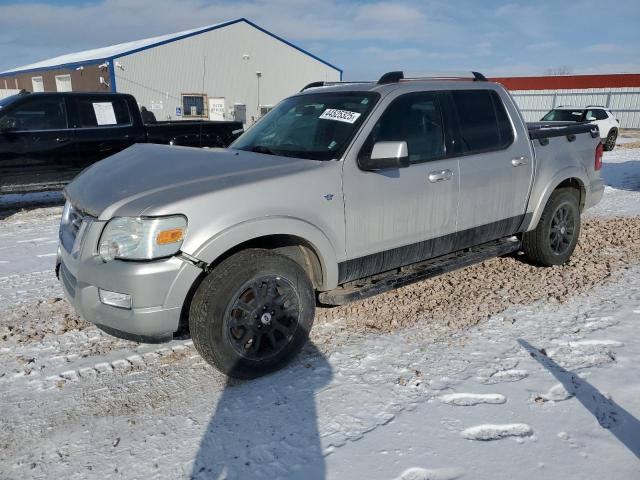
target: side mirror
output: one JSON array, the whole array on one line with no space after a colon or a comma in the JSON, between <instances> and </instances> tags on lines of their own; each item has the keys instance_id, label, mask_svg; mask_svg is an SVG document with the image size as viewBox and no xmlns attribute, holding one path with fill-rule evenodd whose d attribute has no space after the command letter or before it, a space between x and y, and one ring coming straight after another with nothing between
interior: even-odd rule
<instances>
[{"instance_id":1,"label":"side mirror","mask_svg":"<svg viewBox=\"0 0 640 480\"><path fill-rule=\"evenodd\" d=\"M376 171L388 169L405 168L410 166L407 143L404 141L384 141L375 143L369 157L362 157L358 159L358 164L361 169L367 171Z\"/></svg>"}]
</instances>

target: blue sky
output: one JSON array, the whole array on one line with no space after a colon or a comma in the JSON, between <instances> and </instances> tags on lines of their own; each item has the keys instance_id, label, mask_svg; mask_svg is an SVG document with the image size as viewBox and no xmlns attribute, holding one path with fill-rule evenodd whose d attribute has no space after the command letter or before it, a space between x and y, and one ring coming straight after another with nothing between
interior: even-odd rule
<instances>
[{"instance_id":1,"label":"blue sky","mask_svg":"<svg viewBox=\"0 0 640 480\"><path fill-rule=\"evenodd\" d=\"M490 75L539 75L560 67L575 73L640 72L640 0L605 2L592 0L519 2L488 0L439 1L249 0L222 1L214 0L27 0L17 1L0 0L0 71L62 54L168 33L241 17L245 17L342 68L346 79L376 79L383 71L477 70Z\"/></svg>"}]
</instances>

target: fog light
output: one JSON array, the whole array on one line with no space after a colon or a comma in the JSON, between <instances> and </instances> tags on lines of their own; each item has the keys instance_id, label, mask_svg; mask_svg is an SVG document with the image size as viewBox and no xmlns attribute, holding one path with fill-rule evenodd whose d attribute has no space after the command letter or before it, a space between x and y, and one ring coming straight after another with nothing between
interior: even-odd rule
<instances>
[{"instance_id":1,"label":"fog light","mask_svg":"<svg viewBox=\"0 0 640 480\"><path fill-rule=\"evenodd\" d=\"M113 292L99 288L99 295L100 301L104 304L120 308L131 309L132 304L130 295L121 293Z\"/></svg>"}]
</instances>

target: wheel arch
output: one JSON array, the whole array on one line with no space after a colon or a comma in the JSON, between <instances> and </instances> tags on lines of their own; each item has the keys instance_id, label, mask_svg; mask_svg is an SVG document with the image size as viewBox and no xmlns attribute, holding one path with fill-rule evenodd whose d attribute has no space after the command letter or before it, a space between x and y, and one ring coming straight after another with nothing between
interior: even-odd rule
<instances>
[{"instance_id":1,"label":"wheel arch","mask_svg":"<svg viewBox=\"0 0 640 480\"><path fill-rule=\"evenodd\" d=\"M192 255L212 268L226 258L246 248L263 248L275 251L292 259L300 264L308 273L314 287L319 290L325 290L333 288L337 285L338 277L338 262L333 244L319 228L305 221L288 217L269 217L242 222L215 235L194 251Z\"/></svg>"},{"instance_id":2,"label":"wheel arch","mask_svg":"<svg viewBox=\"0 0 640 480\"><path fill-rule=\"evenodd\" d=\"M558 189L563 188L571 188L576 190L579 195L579 201L580 213L584 210L587 200L587 191L586 187L587 181L584 177L584 173L576 168L571 168L558 174L549 182L536 203L530 220L522 230L529 231L535 229L539 221L543 211L552 193Z\"/></svg>"}]
</instances>

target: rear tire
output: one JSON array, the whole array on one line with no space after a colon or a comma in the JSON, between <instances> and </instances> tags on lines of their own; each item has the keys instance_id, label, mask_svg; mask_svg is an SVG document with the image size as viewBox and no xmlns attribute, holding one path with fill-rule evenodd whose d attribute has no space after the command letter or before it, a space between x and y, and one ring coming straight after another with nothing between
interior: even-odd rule
<instances>
[{"instance_id":1,"label":"rear tire","mask_svg":"<svg viewBox=\"0 0 640 480\"><path fill-rule=\"evenodd\" d=\"M301 266L289 258L262 249L249 249L238 253L226 259L205 278L195 292L189 314L190 331L196 349L206 361L228 376L245 379L256 378L281 368L301 350L307 340L314 320L315 308L314 289L306 273Z\"/></svg>"},{"instance_id":2,"label":"rear tire","mask_svg":"<svg viewBox=\"0 0 640 480\"><path fill-rule=\"evenodd\" d=\"M523 234L522 247L527 259L536 264L543 266L560 265L566 263L571 256L577 244L580 231L580 220L579 197L575 189L563 188L553 192L546 205L536 228Z\"/></svg>"},{"instance_id":3,"label":"rear tire","mask_svg":"<svg viewBox=\"0 0 640 480\"><path fill-rule=\"evenodd\" d=\"M611 151L615 148L617 137L617 131L613 130L611 131L610 131L604 143L603 148L606 151Z\"/></svg>"}]
</instances>

